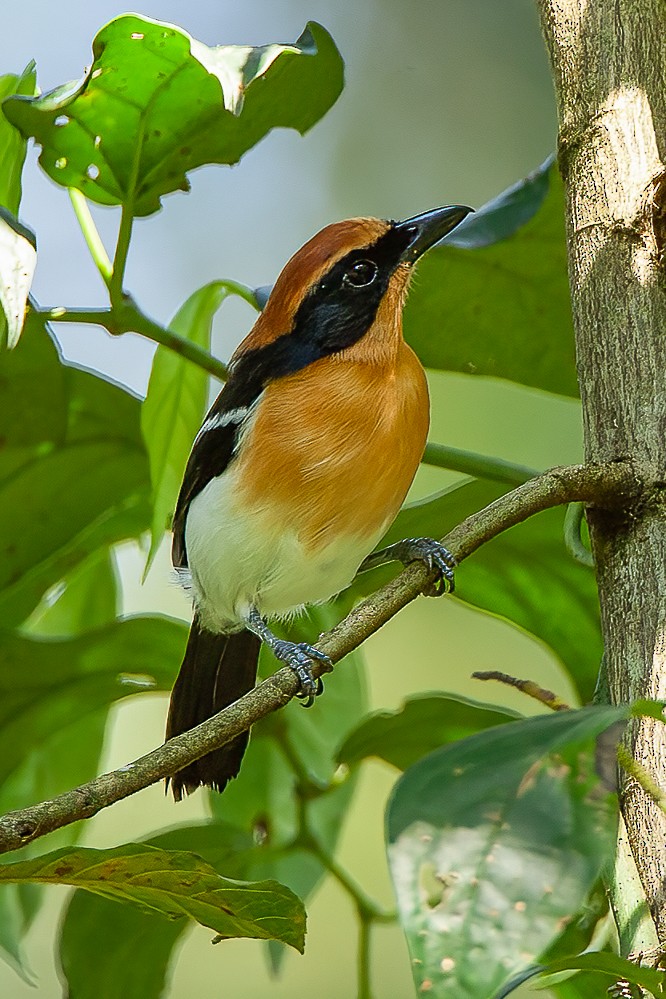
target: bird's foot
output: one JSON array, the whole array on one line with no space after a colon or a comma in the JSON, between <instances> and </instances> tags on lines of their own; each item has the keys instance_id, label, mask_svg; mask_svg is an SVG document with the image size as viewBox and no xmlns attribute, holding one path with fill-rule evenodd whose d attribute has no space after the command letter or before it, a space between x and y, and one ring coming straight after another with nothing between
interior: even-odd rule
<instances>
[{"instance_id":1,"label":"bird's foot","mask_svg":"<svg viewBox=\"0 0 666 999\"><path fill-rule=\"evenodd\" d=\"M395 551L395 557L405 564L418 561L425 565L427 569L437 574L430 585L424 592L430 596L437 596L453 592L455 588L454 570L457 564L456 560L452 553L440 543L430 538L410 538L399 542L390 547Z\"/></svg>"},{"instance_id":2,"label":"bird's foot","mask_svg":"<svg viewBox=\"0 0 666 999\"><path fill-rule=\"evenodd\" d=\"M327 671L332 668L332 664L328 656L306 643L295 643L277 638L271 647L276 658L291 668L298 678L300 685L300 690L296 696L302 700L304 707L310 707L314 702L315 698L323 692L324 686L321 677L315 678L312 674L312 666L314 661L324 663Z\"/></svg>"}]
</instances>

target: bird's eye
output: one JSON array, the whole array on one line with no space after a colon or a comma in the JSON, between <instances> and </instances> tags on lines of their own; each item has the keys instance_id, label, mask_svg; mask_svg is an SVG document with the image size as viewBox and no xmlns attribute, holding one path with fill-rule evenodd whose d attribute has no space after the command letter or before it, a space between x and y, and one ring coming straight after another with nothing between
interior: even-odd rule
<instances>
[{"instance_id":1,"label":"bird's eye","mask_svg":"<svg viewBox=\"0 0 666 999\"><path fill-rule=\"evenodd\" d=\"M343 283L356 288L360 288L370 285L376 278L378 271L377 265L372 260L359 260L352 265L345 273L343 279Z\"/></svg>"}]
</instances>

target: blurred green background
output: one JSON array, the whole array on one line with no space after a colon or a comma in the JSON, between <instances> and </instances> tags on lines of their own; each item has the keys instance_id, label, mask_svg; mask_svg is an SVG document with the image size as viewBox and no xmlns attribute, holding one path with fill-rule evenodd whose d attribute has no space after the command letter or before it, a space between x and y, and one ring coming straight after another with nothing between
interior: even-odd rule
<instances>
[{"instance_id":1,"label":"blurred green background","mask_svg":"<svg viewBox=\"0 0 666 999\"><path fill-rule=\"evenodd\" d=\"M532 0L363 0L352 7L328 0L215 0L187 4L166 0L142 5L140 13L176 23L208 44L292 41L311 18L330 30L346 61L346 88L332 111L303 139L292 131L274 132L235 168L207 167L192 175L192 194L167 197L161 213L136 225L126 283L146 310L165 323L196 286L224 276L255 286L271 283L290 254L318 229L333 220L359 214L401 218L452 201L478 206L537 166L555 146L555 120L550 80ZM474 669L499 669L537 680L567 698L572 694L552 654L518 629L455 602L420 599L365 645L372 707L397 707L407 693L432 689L457 691L530 710L530 704L510 691L485 688L468 677ZM215 996L337 999L355 994L355 919L339 887L327 881L310 904L306 955L288 954L281 979L271 981L261 943L232 940L212 949L209 931L194 929L179 952L170 996ZM580 458L579 412L576 403L488 379L441 374L433 376L433 439L539 468ZM83 75L95 31L124 8L112 2L26 0L3 8L0 72L17 72L34 57L42 90ZM41 305L104 305L103 288L86 252L66 196L40 173L31 155L25 174L22 219L38 231L40 255L34 291ZM340 858L372 895L392 904L383 848L383 806L394 775L387 766L366 763L354 806L341 838ZM101 330L57 327L66 357L106 373L140 393L145 392L154 346L131 335L115 341ZM197 795L177 807L155 786L90 821L82 842L108 847L204 813ZM116 767L157 745L163 738L166 698L148 694L113 709L103 766ZM170 581L166 549L161 552L145 585L140 583L144 557L130 545L118 551L126 611L159 611L188 617L188 602ZM407 952L399 929L377 929L372 974L379 999L397 999L413 994ZM29 937L28 954L44 999L62 995L53 960L54 930L65 891L54 888ZM238 299L228 301L215 322L215 349L224 359L253 322L252 311ZM0 964L0 997L21 999L36 992ZM423 469L413 489L414 497L442 487L455 477L437 469ZM118 213L95 208L96 221L111 247ZM449 336L465 337L465 329L449 329Z\"/></svg>"}]
</instances>

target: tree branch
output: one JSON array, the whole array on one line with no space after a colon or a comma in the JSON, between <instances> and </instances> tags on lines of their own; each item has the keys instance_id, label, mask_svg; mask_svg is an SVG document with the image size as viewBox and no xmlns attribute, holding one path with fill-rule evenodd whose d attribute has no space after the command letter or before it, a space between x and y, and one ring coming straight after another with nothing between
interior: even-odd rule
<instances>
[{"instance_id":1,"label":"tree branch","mask_svg":"<svg viewBox=\"0 0 666 999\"><path fill-rule=\"evenodd\" d=\"M121 306L110 308L78 309L52 308L34 310L48 322L66 322L100 326L115 336L127 333L137 333L166 347L198 366L220 381L225 381L228 377L228 369L226 365L194 342L183 337L160 325L143 313L127 295Z\"/></svg>"},{"instance_id":2,"label":"tree branch","mask_svg":"<svg viewBox=\"0 0 666 999\"><path fill-rule=\"evenodd\" d=\"M246 730L261 718L282 707L298 692L299 684L293 672L285 666L236 702L195 728L179 736L137 760L50 800L9 813L0 819L0 854L17 849L50 832L79 820L91 817L102 809L170 775ZM635 467L625 461L603 465L574 466L552 469L499 498L455 528L442 540L459 562L497 535L545 509L574 501L581 501L603 509L626 510L642 495L643 485ZM335 663L358 646L426 588L432 580L428 570L420 564L412 564L387 585L361 602L344 620L320 639L317 645ZM315 675L322 672L321 666L314 665Z\"/></svg>"}]
</instances>

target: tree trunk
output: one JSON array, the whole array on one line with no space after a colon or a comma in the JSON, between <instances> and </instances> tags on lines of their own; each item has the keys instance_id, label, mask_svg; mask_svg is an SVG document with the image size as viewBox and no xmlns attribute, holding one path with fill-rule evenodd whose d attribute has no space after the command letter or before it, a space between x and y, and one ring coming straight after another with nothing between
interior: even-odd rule
<instances>
[{"instance_id":1,"label":"tree trunk","mask_svg":"<svg viewBox=\"0 0 666 999\"><path fill-rule=\"evenodd\" d=\"M666 236L666 182L662 160L666 149L666 8L662 0L538 0L552 67L559 114L559 165L565 183L569 264L579 377L583 407L586 461L605 461L631 457L649 485L641 503L623 518L590 508L588 519L597 569L608 682L613 702L650 698L666 700L666 535L663 486L666 473L666 278L664 255ZM630 845L661 945L666 942L666 816L635 782L625 778L621 799ZM659 785L666 784L666 728L660 721L644 720L633 732L633 752Z\"/></svg>"}]
</instances>

